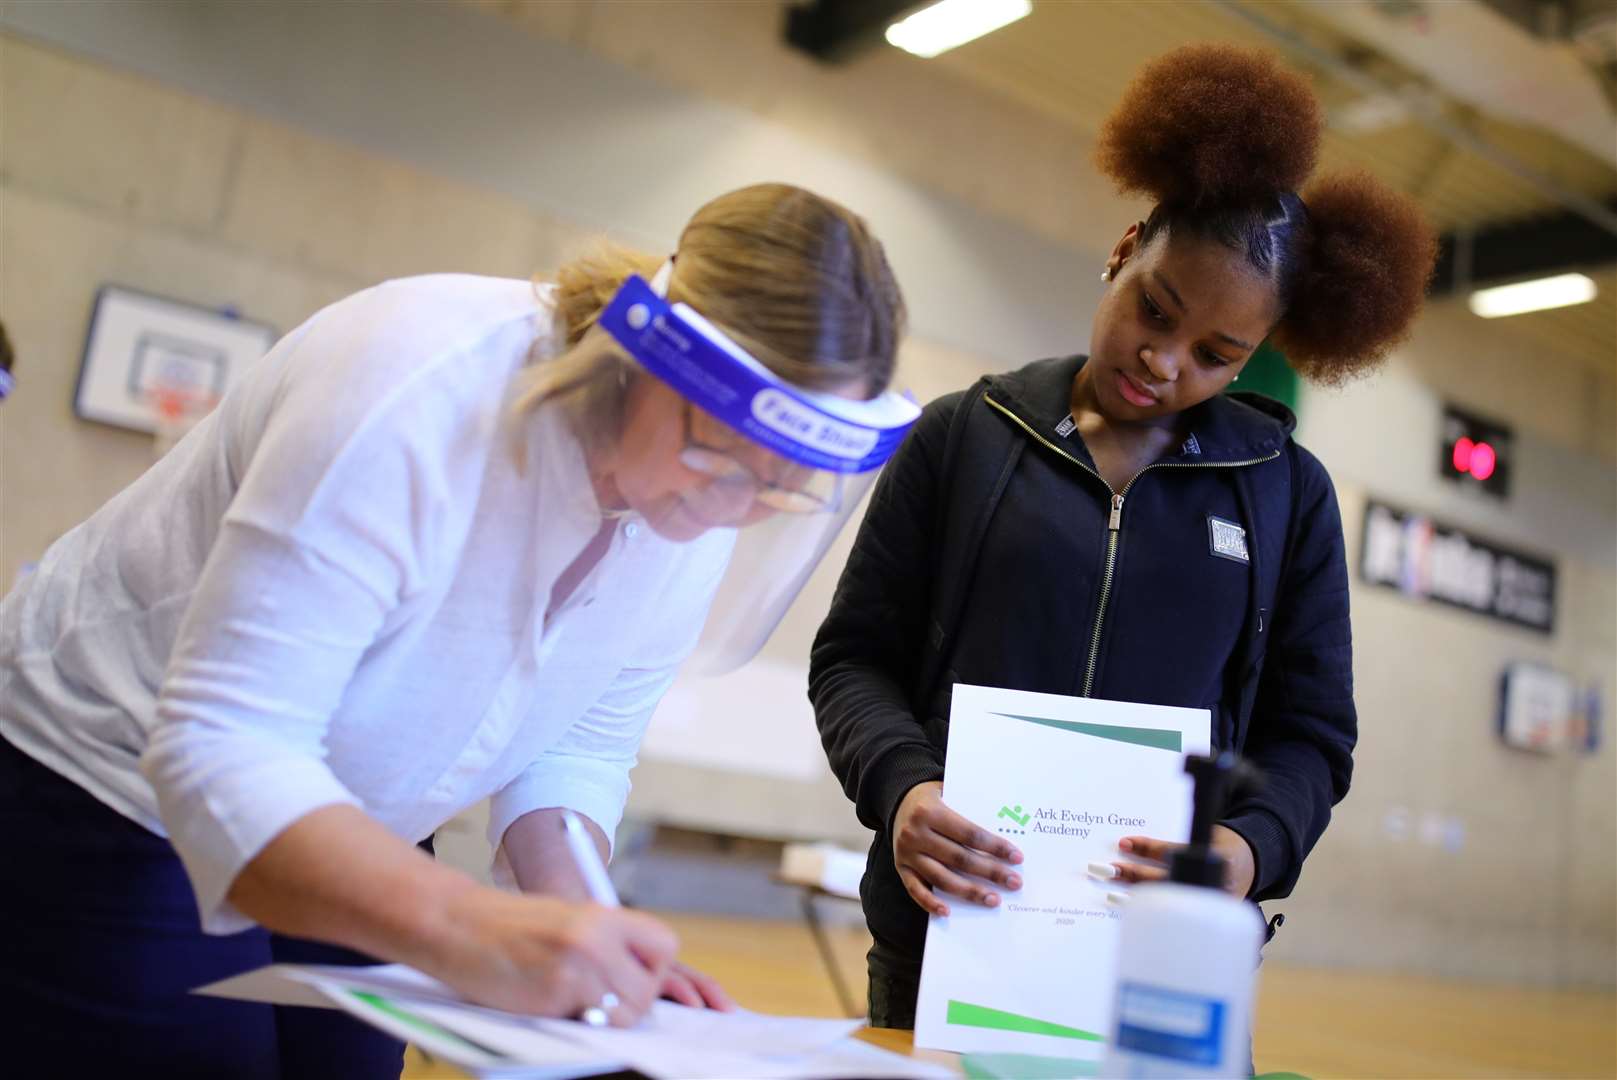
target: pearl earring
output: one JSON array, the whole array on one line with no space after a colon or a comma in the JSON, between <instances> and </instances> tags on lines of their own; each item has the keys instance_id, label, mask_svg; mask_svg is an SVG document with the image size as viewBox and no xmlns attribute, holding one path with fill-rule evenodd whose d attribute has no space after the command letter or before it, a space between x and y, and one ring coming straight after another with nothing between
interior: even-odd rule
<instances>
[{"instance_id":1,"label":"pearl earring","mask_svg":"<svg viewBox=\"0 0 1617 1080\"><path fill-rule=\"evenodd\" d=\"M1108 268L1102 271L1100 275L1100 280L1104 283L1111 281L1111 270Z\"/></svg>"}]
</instances>

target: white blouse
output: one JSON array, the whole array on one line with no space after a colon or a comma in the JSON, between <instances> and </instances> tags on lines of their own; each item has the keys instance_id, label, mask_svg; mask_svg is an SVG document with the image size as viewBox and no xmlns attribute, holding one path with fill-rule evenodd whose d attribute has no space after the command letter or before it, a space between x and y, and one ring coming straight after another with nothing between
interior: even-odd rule
<instances>
[{"instance_id":1,"label":"white blouse","mask_svg":"<svg viewBox=\"0 0 1617 1080\"><path fill-rule=\"evenodd\" d=\"M513 415L512 384L531 354L558 351L548 293L522 281L438 274L389 282L328 306L286 337L232 388L218 408L149 471L58 542L0 605L0 736L141 825L171 839L191 877L206 930L225 934L252 925L224 899L239 870L293 821L326 804L357 804L403 839L418 841L465 807L492 795L491 843L525 812L569 806L614 833L645 723L697 638L734 538L720 530L683 545L665 541L633 515L618 521L608 551L561 608L544 618L553 584L602 524L579 445L555 410Z\"/></svg>"}]
</instances>

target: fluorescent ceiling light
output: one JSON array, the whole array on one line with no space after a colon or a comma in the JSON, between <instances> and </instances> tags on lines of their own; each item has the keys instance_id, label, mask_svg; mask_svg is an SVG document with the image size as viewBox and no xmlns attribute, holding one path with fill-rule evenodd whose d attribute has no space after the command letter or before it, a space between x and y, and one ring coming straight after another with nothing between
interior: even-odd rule
<instances>
[{"instance_id":1,"label":"fluorescent ceiling light","mask_svg":"<svg viewBox=\"0 0 1617 1080\"><path fill-rule=\"evenodd\" d=\"M1584 303L1594 299L1598 291L1594 280L1580 273L1570 273L1474 291L1469 298L1469 308L1475 314L1484 318L1494 318Z\"/></svg>"},{"instance_id":2,"label":"fluorescent ceiling light","mask_svg":"<svg viewBox=\"0 0 1617 1080\"><path fill-rule=\"evenodd\" d=\"M889 43L923 58L931 58L1025 17L1032 11L1031 0L941 0L888 27L885 37Z\"/></svg>"}]
</instances>

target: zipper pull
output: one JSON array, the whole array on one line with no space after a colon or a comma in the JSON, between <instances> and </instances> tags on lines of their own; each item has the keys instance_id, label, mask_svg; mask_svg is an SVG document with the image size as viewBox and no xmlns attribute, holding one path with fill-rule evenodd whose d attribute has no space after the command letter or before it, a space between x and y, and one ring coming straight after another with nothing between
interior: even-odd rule
<instances>
[{"instance_id":1,"label":"zipper pull","mask_svg":"<svg viewBox=\"0 0 1617 1080\"><path fill-rule=\"evenodd\" d=\"M1110 531L1119 531L1121 526L1121 514L1124 498L1122 494L1113 494L1112 499L1108 527Z\"/></svg>"}]
</instances>

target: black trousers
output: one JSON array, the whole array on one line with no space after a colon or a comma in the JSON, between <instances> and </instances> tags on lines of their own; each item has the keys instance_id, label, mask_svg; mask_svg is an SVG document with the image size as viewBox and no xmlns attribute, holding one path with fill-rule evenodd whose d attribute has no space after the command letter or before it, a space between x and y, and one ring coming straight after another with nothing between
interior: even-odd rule
<instances>
[{"instance_id":1,"label":"black trousers","mask_svg":"<svg viewBox=\"0 0 1617 1080\"><path fill-rule=\"evenodd\" d=\"M921 964L917 957L898 951L877 938L867 955L869 976L868 995L868 1018L871 1027L905 1029L914 1029Z\"/></svg>"},{"instance_id":2,"label":"black trousers","mask_svg":"<svg viewBox=\"0 0 1617 1080\"><path fill-rule=\"evenodd\" d=\"M0 831L8 846L0 892L0 1014L13 1034L8 1062L17 1077L138 1077L221 1080L396 1080L402 1069L404 1043L336 1011L229 1001L189 994L192 988L271 963L369 964L376 961L353 951L256 929L221 937L201 931L192 890L171 844L97 801L81 788L0 739Z\"/></svg>"}]
</instances>

